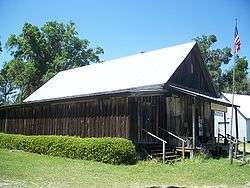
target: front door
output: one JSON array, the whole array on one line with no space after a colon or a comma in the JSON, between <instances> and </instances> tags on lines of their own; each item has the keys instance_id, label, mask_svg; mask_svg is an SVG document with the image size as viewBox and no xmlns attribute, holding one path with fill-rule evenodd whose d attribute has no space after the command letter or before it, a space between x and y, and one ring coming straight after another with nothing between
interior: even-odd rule
<instances>
[{"instance_id":1,"label":"front door","mask_svg":"<svg viewBox=\"0 0 250 188\"><path fill-rule=\"evenodd\" d=\"M149 143L153 142L157 142L157 140L151 136L147 134L144 130L145 130L155 135L159 134L158 133L158 115L157 104L155 104L151 97L142 97L141 100L138 101L138 109L137 107L138 113L137 112L138 118L138 129L139 133L138 136L139 142Z\"/></svg>"}]
</instances>

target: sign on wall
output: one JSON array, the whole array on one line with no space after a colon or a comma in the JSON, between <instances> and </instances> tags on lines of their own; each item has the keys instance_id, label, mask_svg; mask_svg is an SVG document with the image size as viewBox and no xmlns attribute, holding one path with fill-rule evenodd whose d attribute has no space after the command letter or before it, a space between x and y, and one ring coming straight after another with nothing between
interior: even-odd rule
<instances>
[{"instance_id":1,"label":"sign on wall","mask_svg":"<svg viewBox=\"0 0 250 188\"><path fill-rule=\"evenodd\" d=\"M219 104L213 103L211 103L211 110L218 111L227 112L227 107Z\"/></svg>"}]
</instances>

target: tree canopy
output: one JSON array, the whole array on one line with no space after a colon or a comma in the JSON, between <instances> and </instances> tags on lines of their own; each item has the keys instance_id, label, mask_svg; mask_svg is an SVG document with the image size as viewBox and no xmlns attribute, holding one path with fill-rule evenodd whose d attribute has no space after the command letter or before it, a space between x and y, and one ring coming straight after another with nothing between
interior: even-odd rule
<instances>
[{"instance_id":1,"label":"tree canopy","mask_svg":"<svg viewBox=\"0 0 250 188\"><path fill-rule=\"evenodd\" d=\"M11 81L10 80L7 73L8 68L8 64L5 64L3 69L0 72L0 105L4 104L8 104L12 102L12 98L16 92L15 87Z\"/></svg>"},{"instance_id":2,"label":"tree canopy","mask_svg":"<svg viewBox=\"0 0 250 188\"><path fill-rule=\"evenodd\" d=\"M214 82L216 89L221 92L232 92L233 70L233 66L232 66L227 70L223 70L222 66L228 65L233 56L231 52L231 48L227 47L225 47L221 49L213 49L214 44L217 42L217 37L214 35L209 35L207 36L203 35L203 36L195 38L200 48L203 59L207 66L211 76ZM248 62L246 58L244 57L237 57L237 62L235 68L235 91L238 93L247 93L247 87Z\"/></svg>"},{"instance_id":3,"label":"tree canopy","mask_svg":"<svg viewBox=\"0 0 250 188\"><path fill-rule=\"evenodd\" d=\"M248 62L246 58L247 57L236 57L235 72L235 91L240 94L247 94L248 92L248 84L247 80L248 70ZM232 92L233 78L233 69L230 69L225 72L222 77L224 85L223 90L225 92Z\"/></svg>"},{"instance_id":4,"label":"tree canopy","mask_svg":"<svg viewBox=\"0 0 250 188\"><path fill-rule=\"evenodd\" d=\"M103 49L99 47L93 48L90 47L90 42L85 39L80 39L76 30L75 24L71 22L66 24L53 21L46 23L40 27L27 23L24 24L21 34L17 35L11 35L8 39L6 45L13 59L6 63L2 70L4 78L6 75L5 83L9 82L10 89L16 88L14 90L19 92L17 101L21 102L25 98L37 89L58 72L64 70L100 62L100 56L103 52Z\"/></svg>"},{"instance_id":5,"label":"tree canopy","mask_svg":"<svg viewBox=\"0 0 250 188\"><path fill-rule=\"evenodd\" d=\"M250 79L249 77L247 81L248 87L247 94L250 95Z\"/></svg>"}]
</instances>

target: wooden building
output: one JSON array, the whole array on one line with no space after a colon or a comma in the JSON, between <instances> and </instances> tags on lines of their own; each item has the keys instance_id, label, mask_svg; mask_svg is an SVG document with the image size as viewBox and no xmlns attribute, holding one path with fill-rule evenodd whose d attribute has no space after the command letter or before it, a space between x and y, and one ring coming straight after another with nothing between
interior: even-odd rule
<instances>
[{"instance_id":1,"label":"wooden building","mask_svg":"<svg viewBox=\"0 0 250 188\"><path fill-rule=\"evenodd\" d=\"M45 135L49 134L62 135L74 135L84 137L122 137L131 139L137 144L150 144L158 142L166 142L166 147L178 147L180 139L185 139L187 147L195 148L214 141L214 125L213 114L216 106L220 109L231 105L225 100L220 98L220 94L216 92L206 66L202 61L201 53L196 43L192 42L158 50L138 54L105 62L101 64L95 64L60 72L27 98L23 104L0 107L0 131L8 133L17 133L29 135Z\"/></svg>"}]
</instances>

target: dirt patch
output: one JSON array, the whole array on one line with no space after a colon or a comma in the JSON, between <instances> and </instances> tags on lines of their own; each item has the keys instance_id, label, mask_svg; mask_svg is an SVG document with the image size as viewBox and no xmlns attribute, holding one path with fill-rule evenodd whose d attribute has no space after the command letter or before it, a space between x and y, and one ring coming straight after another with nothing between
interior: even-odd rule
<instances>
[{"instance_id":1,"label":"dirt patch","mask_svg":"<svg viewBox=\"0 0 250 188\"><path fill-rule=\"evenodd\" d=\"M39 186L31 182L22 181L18 180L0 180L0 188L17 188L21 187L19 188L34 187L39 187Z\"/></svg>"}]
</instances>

